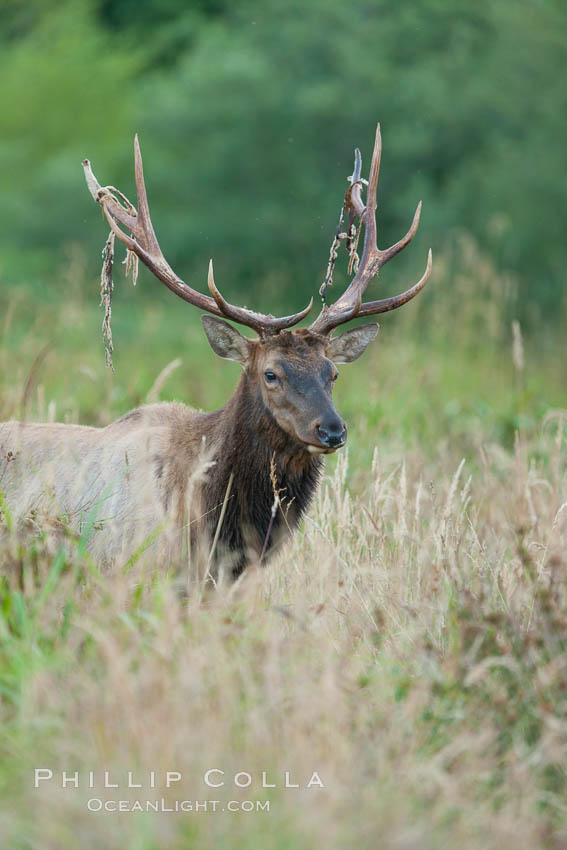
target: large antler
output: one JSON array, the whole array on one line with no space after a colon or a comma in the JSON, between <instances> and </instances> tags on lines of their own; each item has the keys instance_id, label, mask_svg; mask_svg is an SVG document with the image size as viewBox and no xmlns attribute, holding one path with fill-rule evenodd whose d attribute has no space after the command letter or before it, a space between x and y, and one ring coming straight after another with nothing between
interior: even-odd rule
<instances>
[{"instance_id":1,"label":"large antler","mask_svg":"<svg viewBox=\"0 0 567 850\"><path fill-rule=\"evenodd\" d=\"M92 196L101 206L112 230L128 249L134 253L160 281L184 300L212 314L230 319L253 329L261 335L273 334L296 324L309 313L313 299L303 311L289 316L279 318L229 304L222 296L215 285L211 260L209 265L208 284L212 297L203 294L193 289L177 276L167 262L160 248L151 221L144 180L142 160L137 134L134 142L135 164L135 175L138 207L138 211L120 191L111 186L101 187L93 173L89 160L83 160L86 181ZM121 225L132 235L123 232Z\"/></svg>"},{"instance_id":2,"label":"large antler","mask_svg":"<svg viewBox=\"0 0 567 850\"><path fill-rule=\"evenodd\" d=\"M367 193L367 204L363 204L361 196L362 181L360 177L361 170L360 151L355 152L355 169L345 196L344 210L358 215L365 226L365 233L363 253L356 273L343 295L331 306L324 305L318 317L309 327L312 332L324 335L329 334L332 329L345 322L356 317L363 317L388 311L398 308L416 296L426 284L431 272L432 264L432 255L429 249L427 266L422 278L412 287L400 295L380 300L363 303L362 297L371 279L376 276L381 268L410 242L418 228L421 210L421 200L418 205L410 228L403 238L386 250L378 250L377 245L375 211L382 144L381 139L380 124L378 124L376 134Z\"/></svg>"}]
</instances>

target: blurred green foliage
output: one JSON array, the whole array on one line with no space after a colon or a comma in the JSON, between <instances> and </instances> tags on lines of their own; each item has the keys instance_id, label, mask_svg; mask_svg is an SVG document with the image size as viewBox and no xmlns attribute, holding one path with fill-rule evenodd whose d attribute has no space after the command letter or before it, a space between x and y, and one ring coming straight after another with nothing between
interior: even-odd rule
<instances>
[{"instance_id":1,"label":"blurred green foliage","mask_svg":"<svg viewBox=\"0 0 567 850\"><path fill-rule=\"evenodd\" d=\"M375 122L383 123L384 149L378 214L381 244L393 242L406 230L418 199L424 198L424 215L415 246L386 273L387 290L421 273L429 244L436 253L453 251L456 272L460 266L458 234L470 233L491 263L518 279L512 309L524 322L561 313L567 246L565 238L567 94L565 83L567 6L557 0L483 0L471 6L454 0L427 0L411 5L382 0L267 0L263 2L207 0L4 0L0 33L1 108L0 113L0 288L25 283L39 291L62 286L59 275L70 245L80 244L94 272L107 230L85 189L80 162L87 155L99 180L133 195L132 135L140 131L152 216L164 251L179 274L204 289L208 257L214 256L217 281L232 299L253 298L257 309L298 308L321 282L355 145L360 145L367 170Z\"/></svg>"}]
</instances>

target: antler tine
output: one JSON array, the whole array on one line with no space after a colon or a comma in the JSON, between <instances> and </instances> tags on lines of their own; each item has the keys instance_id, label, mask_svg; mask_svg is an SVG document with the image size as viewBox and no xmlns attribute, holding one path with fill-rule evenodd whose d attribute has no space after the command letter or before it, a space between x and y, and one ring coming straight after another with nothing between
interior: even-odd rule
<instances>
[{"instance_id":1,"label":"antler tine","mask_svg":"<svg viewBox=\"0 0 567 850\"><path fill-rule=\"evenodd\" d=\"M355 147L355 161L353 173L348 179L351 183L351 187L347 190L346 197L346 206L351 208L357 214L362 217L365 210L365 206L362 200L361 195L362 182L361 178L362 160L360 150Z\"/></svg>"},{"instance_id":2,"label":"antler tine","mask_svg":"<svg viewBox=\"0 0 567 850\"><path fill-rule=\"evenodd\" d=\"M135 178L138 207L138 231L143 231L144 242L144 246L150 255L158 255L163 256L152 225L147 198L143 168L143 164L139 142L138 134L136 132L134 142Z\"/></svg>"},{"instance_id":3,"label":"antler tine","mask_svg":"<svg viewBox=\"0 0 567 850\"><path fill-rule=\"evenodd\" d=\"M388 312L402 306L406 303L414 298L424 287L429 279L432 269L432 252L429 248L426 268L424 273L418 282L412 287L399 295L375 301L363 303L357 315L357 318Z\"/></svg>"},{"instance_id":4,"label":"antler tine","mask_svg":"<svg viewBox=\"0 0 567 850\"><path fill-rule=\"evenodd\" d=\"M216 286L214 279L212 258L209 263L208 278L208 286L212 296L224 316L254 328L262 334L269 333L276 333L283 329L289 328L303 319L311 310L313 303L313 297L305 309L295 314L277 318L273 316L255 313L243 307L236 307L225 300Z\"/></svg>"},{"instance_id":5,"label":"antler tine","mask_svg":"<svg viewBox=\"0 0 567 850\"><path fill-rule=\"evenodd\" d=\"M89 160L83 160L83 166L87 185L94 200L99 203L112 230L128 249L138 256L151 272L173 292L187 302L216 316L225 317L251 328L262 336L271 334L292 326L305 317L312 307L313 299L303 311L289 316L278 318L231 305L222 296L215 285L212 270L212 260L209 269L209 287L213 298L195 290L179 278L167 263L157 240L151 220L144 178L142 158L137 133L134 142L135 174L138 211L122 193L113 186L101 187L92 170ZM123 226L131 235L124 233Z\"/></svg>"},{"instance_id":6,"label":"antler tine","mask_svg":"<svg viewBox=\"0 0 567 850\"><path fill-rule=\"evenodd\" d=\"M382 146L380 123L377 126L369 180L366 207L361 203L360 154L357 148L355 152L355 166L351 184L345 196L345 205L358 214L365 225L365 233L363 253L356 274L342 296L330 307L324 305L322 311L310 327L311 332L327 335L337 326L353 318L371 315L395 309L406 303L418 294L425 285L430 276L432 264L432 256L430 250L426 270L420 281L401 295L378 301L362 303L362 297L372 278L376 276L382 267L408 244L413 239L419 225L422 203L419 202L410 228L402 238L388 249L382 250L377 249L377 239L375 210Z\"/></svg>"},{"instance_id":7,"label":"antler tine","mask_svg":"<svg viewBox=\"0 0 567 850\"><path fill-rule=\"evenodd\" d=\"M405 235L393 245L389 248L378 252L381 260L380 267L381 268L391 259L404 248L406 247L416 234L419 226L422 207L422 202L420 199L415 211L411 226Z\"/></svg>"},{"instance_id":8,"label":"antler tine","mask_svg":"<svg viewBox=\"0 0 567 850\"><path fill-rule=\"evenodd\" d=\"M375 214L377 203L376 199L381 160L382 144L380 122L377 126L368 184L366 207L364 213L365 236L362 262L363 270L365 266L365 257L367 263L372 261L378 252L377 245L376 225Z\"/></svg>"}]
</instances>

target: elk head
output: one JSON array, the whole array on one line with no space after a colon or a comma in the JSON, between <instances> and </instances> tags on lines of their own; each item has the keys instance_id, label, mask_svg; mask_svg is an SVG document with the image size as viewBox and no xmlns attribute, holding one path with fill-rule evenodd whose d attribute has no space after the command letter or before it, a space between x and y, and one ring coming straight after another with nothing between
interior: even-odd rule
<instances>
[{"instance_id":1,"label":"elk head","mask_svg":"<svg viewBox=\"0 0 567 850\"><path fill-rule=\"evenodd\" d=\"M313 334L307 329L281 333L254 340L242 336L237 330L220 319L204 316L202 320L206 334L213 349L219 356L241 363L256 389L256 395L262 406L277 424L291 439L311 453L330 453L343 446L346 440L346 425L332 401L332 390L338 374L336 364L349 362L359 357L378 330L376 324L355 328L340 336L332 339Z\"/></svg>"},{"instance_id":2,"label":"elk head","mask_svg":"<svg viewBox=\"0 0 567 850\"><path fill-rule=\"evenodd\" d=\"M202 317L204 329L212 348L219 356L240 362L263 407L286 435L309 453L329 453L343 446L346 440L346 426L330 398L337 373L336 364L351 362L360 356L378 331L378 324L362 325L333 338L331 331L351 319L365 317L396 309L417 295L429 279L432 265L431 250L424 275L415 285L399 296L363 303L362 297L370 281L384 265L410 242L418 228L421 206L419 202L411 227L402 239L386 250L377 249L375 211L381 151L380 125L378 124L369 178L366 205L362 200L361 159L359 150L355 151L355 166L346 194L326 280L321 290L324 307L308 329L288 330L309 314L314 299L300 312L280 318L228 304L215 284L211 260L208 277L209 296L194 290L175 274L163 256L151 224L138 137L135 138L135 168L138 210L115 187L100 187L87 160L83 162L88 187L93 197L101 206L112 231L136 257L140 259L157 278L184 300L213 315ZM356 273L345 291L330 307L325 303L326 289L331 280L337 246L345 236L350 247L351 261ZM359 262L356 253L357 232L354 223L356 216L365 224L364 248ZM257 340L244 337L224 319L252 328L258 335ZM340 233L344 215L349 212L349 234Z\"/></svg>"}]
</instances>

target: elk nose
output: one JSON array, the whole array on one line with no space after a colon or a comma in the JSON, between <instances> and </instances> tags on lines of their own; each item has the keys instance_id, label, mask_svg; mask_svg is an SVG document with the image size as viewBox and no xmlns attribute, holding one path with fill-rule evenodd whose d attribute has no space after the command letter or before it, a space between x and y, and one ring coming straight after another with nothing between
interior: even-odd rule
<instances>
[{"instance_id":1,"label":"elk nose","mask_svg":"<svg viewBox=\"0 0 567 850\"><path fill-rule=\"evenodd\" d=\"M333 448L339 447L343 445L346 439L346 427L344 423L340 421L334 422L317 425L317 434L322 444L328 447Z\"/></svg>"}]
</instances>

